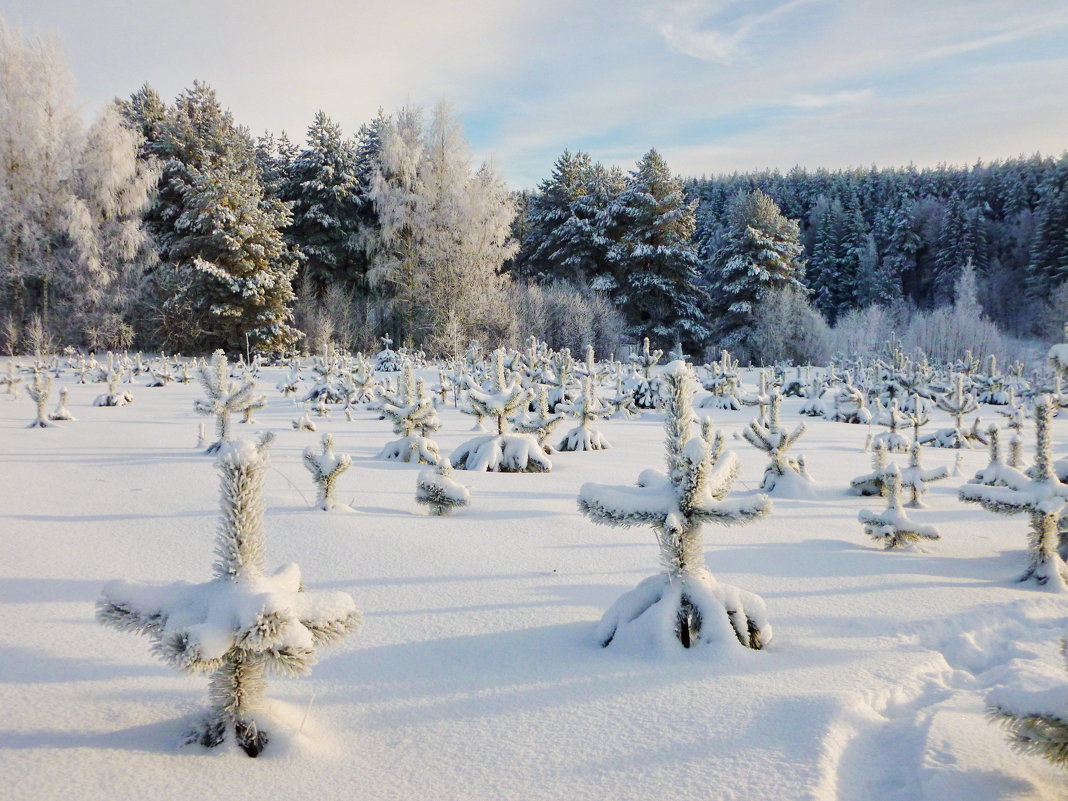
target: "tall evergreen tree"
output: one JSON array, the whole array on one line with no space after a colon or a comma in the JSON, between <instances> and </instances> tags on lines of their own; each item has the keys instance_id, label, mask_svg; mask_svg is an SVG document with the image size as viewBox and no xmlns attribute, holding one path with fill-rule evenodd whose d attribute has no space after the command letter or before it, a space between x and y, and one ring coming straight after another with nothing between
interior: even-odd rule
<instances>
[{"instance_id":1,"label":"tall evergreen tree","mask_svg":"<svg viewBox=\"0 0 1068 801\"><path fill-rule=\"evenodd\" d=\"M280 233L292 218L282 202L265 194L256 162L254 141L245 129L237 127L229 111L223 109L213 89L199 81L178 97L150 150L164 161L154 227L164 263L156 272L154 281L159 339L171 347L194 349L222 346L232 350L244 350L248 346L263 350L285 349L296 342L300 334L291 324L295 262Z\"/></svg>"},{"instance_id":2,"label":"tall evergreen tree","mask_svg":"<svg viewBox=\"0 0 1068 801\"><path fill-rule=\"evenodd\" d=\"M713 260L710 277L714 303L720 313L717 332L726 348L748 350L747 338L752 325L754 306L772 290L791 286L804 290L801 280L803 265L799 228L796 222L783 217L774 201L760 190L737 194L728 209L728 227Z\"/></svg>"},{"instance_id":3,"label":"tall evergreen tree","mask_svg":"<svg viewBox=\"0 0 1068 801\"><path fill-rule=\"evenodd\" d=\"M354 145L343 138L340 126L319 110L308 130L307 146L292 163L282 197L291 204L292 221L285 233L290 246L303 254L303 274L317 294L321 294L331 283L355 284L362 276L358 274L362 263L358 238L359 213L361 206L360 188L356 167L356 153Z\"/></svg>"},{"instance_id":4,"label":"tall evergreen tree","mask_svg":"<svg viewBox=\"0 0 1068 801\"><path fill-rule=\"evenodd\" d=\"M625 187L606 211L614 243L608 255L617 284L612 296L636 338L648 337L657 345L670 346L678 342L691 349L703 347L709 334L704 311L709 299L698 286L700 263L692 241L695 229L694 204L685 197L681 181L672 175L665 159L653 148L638 162Z\"/></svg>"}]
</instances>

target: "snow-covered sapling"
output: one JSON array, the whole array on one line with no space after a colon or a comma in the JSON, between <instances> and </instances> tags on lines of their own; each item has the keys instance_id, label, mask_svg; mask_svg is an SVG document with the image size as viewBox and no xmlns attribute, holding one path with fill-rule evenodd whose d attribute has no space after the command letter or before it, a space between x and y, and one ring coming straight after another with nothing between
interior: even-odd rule
<instances>
[{"instance_id":1,"label":"snow-covered sapling","mask_svg":"<svg viewBox=\"0 0 1068 801\"><path fill-rule=\"evenodd\" d=\"M266 403L265 395L253 395L256 387L254 379L249 378L240 384L230 379L230 370L225 353L221 349L215 351L210 362L199 367L198 374L201 385L209 398L194 401L194 409L197 413L216 418L217 440L208 447L206 452L210 454L219 451L225 442L230 441L230 414L242 412L251 405L261 409Z\"/></svg>"},{"instance_id":2,"label":"snow-covered sapling","mask_svg":"<svg viewBox=\"0 0 1068 801\"><path fill-rule=\"evenodd\" d=\"M321 443L321 449L318 453L311 447L306 448L303 453L304 464L311 473L316 484L317 494L316 508L326 512L336 508L348 508L336 500L336 485L338 477L351 467L351 457L346 454L335 454L333 448L333 435L324 433Z\"/></svg>"},{"instance_id":3,"label":"snow-covered sapling","mask_svg":"<svg viewBox=\"0 0 1068 801\"><path fill-rule=\"evenodd\" d=\"M654 643L659 647L713 647L736 641L749 648L760 649L770 641L772 633L763 600L754 594L717 582L704 563L700 528L707 522L732 525L750 522L770 512L771 503L765 494L731 501L716 500L730 488L726 480L733 480L733 460L724 459L713 469L707 439L691 435L695 420L692 405L696 384L691 368L683 362L672 362L661 376L667 430L666 445L667 475L644 471L638 487L585 484L579 492L579 510L596 523L623 527L651 525L658 540L664 572L647 579L618 599L602 618L596 634L603 647L615 643Z\"/></svg>"},{"instance_id":4,"label":"snow-covered sapling","mask_svg":"<svg viewBox=\"0 0 1068 801\"><path fill-rule=\"evenodd\" d=\"M96 397L93 402L93 407L121 407L133 402L133 395L128 391L118 391L117 386L123 375L122 369L108 369L104 375L104 380L108 386L107 392Z\"/></svg>"},{"instance_id":5,"label":"snow-covered sapling","mask_svg":"<svg viewBox=\"0 0 1068 801\"><path fill-rule=\"evenodd\" d=\"M633 391L635 403L639 409L655 409L661 405L661 381L653 376L653 369L663 356L663 351L658 349L650 349L650 342L648 337L643 340L642 351L630 355L630 361L638 368L638 377Z\"/></svg>"},{"instance_id":6,"label":"snow-covered sapling","mask_svg":"<svg viewBox=\"0 0 1068 801\"><path fill-rule=\"evenodd\" d=\"M538 385L535 400L533 404L534 410L530 412L522 419L515 422L514 427L517 432L532 435L536 438L539 444L547 454L552 452L553 448L551 441L554 430L564 417L562 413L550 411L548 397L548 387L544 385Z\"/></svg>"},{"instance_id":7,"label":"snow-covered sapling","mask_svg":"<svg viewBox=\"0 0 1068 801\"><path fill-rule=\"evenodd\" d=\"M886 549L896 549L911 545L921 540L932 540L939 539L940 535L935 527L916 523L910 520L904 512L901 503L901 476L897 465L892 465L885 472L885 493L887 500L887 509L877 513L863 508L857 515L867 534L877 541L883 543Z\"/></svg>"},{"instance_id":8,"label":"snow-covered sapling","mask_svg":"<svg viewBox=\"0 0 1068 801\"><path fill-rule=\"evenodd\" d=\"M69 392L67 387L62 387L60 390L58 403L54 411L48 415L49 420L58 421L75 421L76 419L69 410L67 406Z\"/></svg>"},{"instance_id":9,"label":"snow-covered sapling","mask_svg":"<svg viewBox=\"0 0 1068 801\"><path fill-rule=\"evenodd\" d=\"M149 585L116 580L105 586L97 605L97 619L104 625L149 636L159 657L188 673L211 673L210 692L211 710L185 740L212 748L233 740L248 756L257 756L271 739L263 725L265 706L265 671L304 675L315 661L316 648L352 634L362 619L351 597L343 592L305 592L298 565L289 564L265 576L262 485L267 467L266 436L256 445L246 441L231 441L220 448L217 464L221 474L222 517L218 529L214 579L200 584Z\"/></svg>"},{"instance_id":10,"label":"snow-covered sapling","mask_svg":"<svg viewBox=\"0 0 1068 801\"><path fill-rule=\"evenodd\" d=\"M400 372L404 361L403 356L390 348L394 341L387 335L380 338L384 348L375 356L375 362L374 369L379 372Z\"/></svg>"},{"instance_id":11,"label":"snow-covered sapling","mask_svg":"<svg viewBox=\"0 0 1068 801\"><path fill-rule=\"evenodd\" d=\"M743 437L754 447L768 455L770 461L764 472L761 488L772 493L777 487L788 488L798 482L810 483L809 477L805 474L802 462L791 458L786 454L805 432L806 426L802 421L791 433L782 427L779 418L782 395L776 390L771 393L766 416L766 424L759 420L752 420L743 432Z\"/></svg>"},{"instance_id":12,"label":"snow-covered sapling","mask_svg":"<svg viewBox=\"0 0 1068 801\"><path fill-rule=\"evenodd\" d=\"M866 405L864 391L850 384L848 380L837 389L833 397L833 413L829 419L833 421L855 424L870 424L872 416Z\"/></svg>"},{"instance_id":13,"label":"snow-covered sapling","mask_svg":"<svg viewBox=\"0 0 1068 801\"><path fill-rule=\"evenodd\" d=\"M50 374L35 371L30 385L26 387L27 393L36 406L36 418L27 428L43 428L51 426L44 409L51 391L53 379Z\"/></svg>"},{"instance_id":14,"label":"snow-covered sapling","mask_svg":"<svg viewBox=\"0 0 1068 801\"><path fill-rule=\"evenodd\" d=\"M435 464L441 459L437 444L426 436L439 428L439 421L432 397L427 391L422 377L412 385L413 370L410 364L405 364L404 379L400 382L402 388L410 387L396 396L385 394L381 408L382 415L392 421L394 432L401 435L400 439L388 443L378 455L378 459L395 460L412 463Z\"/></svg>"},{"instance_id":15,"label":"snow-covered sapling","mask_svg":"<svg viewBox=\"0 0 1068 801\"><path fill-rule=\"evenodd\" d=\"M454 509L469 506L470 494L467 488L452 479L453 470L449 459L442 459L435 467L421 471L418 477L416 493L416 501L421 504L427 506L431 514L437 516L449 515Z\"/></svg>"},{"instance_id":16,"label":"snow-covered sapling","mask_svg":"<svg viewBox=\"0 0 1068 801\"><path fill-rule=\"evenodd\" d=\"M316 431L316 424L311 420L309 411L305 410L299 418L292 421L292 426L294 430L308 431L312 432Z\"/></svg>"},{"instance_id":17,"label":"snow-covered sapling","mask_svg":"<svg viewBox=\"0 0 1068 801\"><path fill-rule=\"evenodd\" d=\"M1060 591L1068 590L1068 569L1057 547L1065 545L1059 532L1061 519L1065 517L1068 503L1068 485L1061 483L1054 472L1050 429L1055 403L1046 395L1036 399L1034 410L1036 426L1036 455L1031 477L1008 466L1001 473L1006 486L986 486L978 484L964 484L959 491L960 501L978 503L991 512L1005 514L1029 514L1031 526L1028 541L1028 566L1019 581L1033 580L1038 584Z\"/></svg>"},{"instance_id":18,"label":"snow-covered sapling","mask_svg":"<svg viewBox=\"0 0 1068 801\"><path fill-rule=\"evenodd\" d=\"M1068 768L1068 712L1062 699L1051 703L1050 693L1042 692L1040 697L1048 703L1046 710L1022 713L1009 708L1002 703L995 703L990 709L990 717L1009 732L1011 745L1020 752L1039 756L1061 768ZM1068 662L1068 642L1061 640L1062 657Z\"/></svg>"},{"instance_id":19,"label":"snow-covered sapling","mask_svg":"<svg viewBox=\"0 0 1068 801\"><path fill-rule=\"evenodd\" d=\"M873 443L882 443L889 452L904 452L909 449L910 443L906 437L900 433L902 429L907 428L910 422L910 417L899 410L897 399L892 399L888 407L877 413L874 419L875 423L889 429L874 436Z\"/></svg>"},{"instance_id":20,"label":"snow-covered sapling","mask_svg":"<svg viewBox=\"0 0 1068 801\"><path fill-rule=\"evenodd\" d=\"M979 484L987 486L1008 486L1003 474L1007 466L1001 458L999 430L996 425L991 425L987 430L986 435L989 453L989 461L986 467L978 471L968 483Z\"/></svg>"},{"instance_id":21,"label":"snow-covered sapling","mask_svg":"<svg viewBox=\"0 0 1068 801\"><path fill-rule=\"evenodd\" d=\"M598 397L593 378L587 374L582 381L582 392L569 406L568 413L579 420L579 424L565 435L557 447L559 451L591 451L611 448L610 444L602 434L592 427L592 423L606 418L611 415L612 409Z\"/></svg>"},{"instance_id":22,"label":"snow-covered sapling","mask_svg":"<svg viewBox=\"0 0 1068 801\"><path fill-rule=\"evenodd\" d=\"M928 493L927 484L950 477L950 469L945 466L927 469L922 466L921 447L918 442L913 442L909 451L909 466L900 471L901 488L910 490L909 508L922 508L924 504L921 499Z\"/></svg>"},{"instance_id":23,"label":"snow-covered sapling","mask_svg":"<svg viewBox=\"0 0 1068 801\"><path fill-rule=\"evenodd\" d=\"M884 483L887 470L887 450L882 444L872 447L872 471L857 477L851 480L851 487L853 492L858 495L867 496L881 495L884 491Z\"/></svg>"},{"instance_id":24,"label":"snow-covered sapling","mask_svg":"<svg viewBox=\"0 0 1068 801\"><path fill-rule=\"evenodd\" d=\"M458 469L499 472L549 472L553 466L538 441L531 434L508 433L508 419L529 405L534 395L533 390L520 387L516 378L506 383L504 368L504 352L500 349L494 353L494 387L492 391L484 391L468 377L466 391L468 402L475 413L495 420L497 433L475 438L461 445L452 455L451 462Z\"/></svg>"},{"instance_id":25,"label":"snow-covered sapling","mask_svg":"<svg viewBox=\"0 0 1068 801\"><path fill-rule=\"evenodd\" d=\"M937 407L951 416L954 424L952 428L941 429L923 437L920 443L946 448L971 448L973 437L963 430L963 417L978 409L978 403L973 394L964 392L964 374L957 374L953 393L940 394L935 401Z\"/></svg>"}]
</instances>

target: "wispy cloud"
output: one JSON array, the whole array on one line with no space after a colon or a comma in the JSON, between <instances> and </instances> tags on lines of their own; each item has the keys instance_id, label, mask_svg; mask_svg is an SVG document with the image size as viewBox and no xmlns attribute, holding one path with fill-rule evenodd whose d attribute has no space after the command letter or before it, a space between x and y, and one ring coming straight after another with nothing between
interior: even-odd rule
<instances>
[{"instance_id":1,"label":"wispy cloud","mask_svg":"<svg viewBox=\"0 0 1068 801\"><path fill-rule=\"evenodd\" d=\"M802 93L794 95L787 104L793 107L808 109L820 109L829 107L853 104L868 100L875 96L874 90L870 89L851 91L846 90L822 94L814 94Z\"/></svg>"},{"instance_id":2,"label":"wispy cloud","mask_svg":"<svg viewBox=\"0 0 1068 801\"><path fill-rule=\"evenodd\" d=\"M589 150L594 157L629 167L651 146L659 148L676 172L696 174L771 166L918 163L1000 156L1038 149L1060 152L1068 125L1068 85L1063 44L1068 25L1068 4L1063 0L541 0L537 2L385 0L340 3L333 0L261 0L254 16L238 4L187 0L180 16L170 6L133 0L93 4L78 0L5 0L4 13L10 22L56 30L69 52L89 109L128 93L147 80L169 97L199 77L213 83L237 117L254 131L286 129L298 138L320 107L352 132L382 107L449 99L466 118L473 151L479 158L495 152L501 167L515 186L535 186L564 148ZM174 47L158 38L167 29Z\"/></svg>"},{"instance_id":3,"label":"wispy cloud","mask_svg":"<svg viewBox=\"0 0 1068 801\"><path fill-rule=\"evenodd\" d=\"M705 61L730 65L744 52L744 46L754 31L763 30L801 7L811 4L817 0L790 0L773 6L762 12L746 14L730 19L724 19L740 5L747 5L743 0L677 0L656 6L647 18L658 23L658 31L670 48L676 52Z\"/></svg>"}]
</instances>

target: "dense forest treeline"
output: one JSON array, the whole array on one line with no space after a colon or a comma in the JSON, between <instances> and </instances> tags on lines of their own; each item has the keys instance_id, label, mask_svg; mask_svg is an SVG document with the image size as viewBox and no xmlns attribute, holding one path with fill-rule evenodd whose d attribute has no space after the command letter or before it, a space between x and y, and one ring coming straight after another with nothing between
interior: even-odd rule
<instances>
[{"instance_id":1,"label":"dense forest treeline","mask_svg":"<svg viewBox=\"0 0 1068 801\"><path fill-rule=\"evenodd\" d=\"M576 350L590 344L607 353L643 338L699 356L725 346L752 360L815 360L859 341L898 334L905 343L929 350L940 342L1058 337L1068 308L1068 157L1031 156L966 167L771 172L682 180L653 148L629 171L602 165L586 152L564 152L535 191L512 192L492 163L473 164L459 121L447 105L383 112L349 135L323 111L314 116L301 142L270 134L255 137L231 115L211 87L198 81L169 103L147 84L85 125L74 102L73 81L53 43L25 38L0 22L0 340L7 351L60 345L159 348L197 353L219 346L266 351L319 348L329 340L354 349L373 348L381 334L441 356L456 355L474 338L488 345L516 344L530 334Z\"/></svg>"}]
</instances>

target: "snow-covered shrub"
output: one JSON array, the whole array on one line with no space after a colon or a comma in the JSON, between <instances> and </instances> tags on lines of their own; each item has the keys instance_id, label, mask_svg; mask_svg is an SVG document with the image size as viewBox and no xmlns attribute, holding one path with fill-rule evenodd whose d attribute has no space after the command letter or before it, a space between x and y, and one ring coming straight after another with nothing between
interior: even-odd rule
<instances>
[{"instance_id":1,"label":"snow-covered shrub","mask_svg":"<svg viewBox=\"0 0 1068 801\"><path fill-rule=\"evenodd\" d=\"M582 393L568 406L568 413L579 420L579 424L565 435L556 448L560 451L585 451L607 449L612 447L601 433L592 427L592 423L606 418L612 414L612 409L600 399L591 376L586 374L582 383Z\"/></svg>"},{"instance_id":2,"label":"snow-covered shrub","mask_svg":"<svg viewBox=\"0 0 1068 801\"><path fill-rule=\"evenodd\" d=\"M217 440L209 446L206 452L210 454L219 451L223 444L230 440L230 414L242 412L251 405L261 409L267 403L264 395L253 395L256 387L254 379L249 379L240 384L230 379L230 370L225 353L221 349L215 351L210 362L198 368L198 378L208 398L195 400L194 409L197 413L216 418Z\"/></svg>"},{"instance_id":3,"label":"snow-covered shrub","mask_svg":"<svg viewBox=\"0 0 1068 801\"><path fill-rule=\"evenodd\" d=\"M198 584L147 585L117 580L106 585L97 604L97 619L104 625L149 636L159 657L187 673L211 673L209 697L212 709L185 740L212 748L232 740L249 756L257 756L271 739L263 725L266 702L264 675L269 671L291 675L306 674L315 662L316 648L354 633L362 619L350 596L340 592L304 592L299 566L291 563L266 576L262 488L267 466L266 448L270 438L265 437L256 445L246 441L230 441L220 448L217 464L221 474L222 516L218 532L213 580Z\"/></svg>"},{"instance_id":4,"label":"snow-covered shrub","mask_svg":"<svg viewBox=\"0 0 1068 801\"><path fill-rule=\"evenodd\" d=\"M805 471L803 462L789 457L787 453L804 433L807 428L802 421L791 433L781 426L779 416L782 397L778 390L774 390L771 394L765 422L753 420L743 432L743 438L757 449L768 455L770 461L764 472L761 488L771 493L777 489L788 493L794 490L802 489L812 483Z\"/></svg>"},{"instance_id":5,"label":"snow-covered shrub","mask_svg":"<svg viewBox=\"0 0 1068 801\"><path fill-rule=\"evenodd\" d=\"M921 540L932 540L939 539L940 535L935 527L915 523L908 518L901 505L901 476L897 465L891 465L884 473L885 494L887 499L887 509L877 513L863 508L858 514L858 519L864 526L865 532L875 540L882 543L887 550L901 548L915 543Z\"/></svg>"},{"instance_id":6,"label":"snow-covered shrub","mask_svg":"<svg viewBox=\"0 0 1068 801\"><path fill-rule=\"evenodd\" d=\"M702 383L703 388L712 394L702 399L698 405L702 408L715 408L727 410L740 410L742 404L738 396L738 392L740 380L738 369L739 363L737 359L733 359L727 350L723 350L719 361L703 365L709 376Z\"/></svg>"},{"instance_id":7,"label":"snow-covered shrub","mask_svg":"<svg viewBox=\"0 0 1068 801\"><path fill-rule=\"evenodd\" d=\"M509 383L505 381L504 352L499 350L494 353L494 378L492 391L484 391L468 377L466 391L468 402L475 414L487 418L495 418L497 433L472 439L458 447L451 457L451 463L458 469L500 472L548 472L552 465L537 439L529 434L508 433L508 420L522 409L528 406L534 395L533 390L521 388L514 377Z\"/></svg>"},{"instance_id":8,"label":"snow-covered shrub","mask_svg":"<svg viewBox=\"0 0 1068 801\"><path fill-rule=\"evenodd\" d=\"M31 428L43 428L52 426L46 416L44 409L51 391L53 378L49 375L35 370L30 386L26 386L27 393L36 406L36 419L26 427Z\"/></svg>"},{"instance_id":9,"label":"snow-covered shrub","mask_svg":"<svg viewBox=\"0 0 1068 801\"><path fill-rule=\"evenodd\" d=\"M665 572L649 578L617 600L605 614L596 631L603 647L613 643L650 644L666 651L672 643L686 647L717 647L733 641L758 650L770 641L772 633L763 600L754 594L717 582L704 564L700 529L706 521L731 525L749 522L767 514L772 507L766 495L730 501L721 501L736 477L736 464L729 458L712 467L709 443L701 436L691 436L695 420L692 403L696 383L691 370L684 362L673 362L662 375L667 434L666 445L667 475L645 470L638 487L614 486L587 483L581 488L578 503L581 512L596 523L625 527L650 524L657 536Z\"/></svg>"},{"instance_id":10,"label":"snow-covered shrub","mask_svg":"<svg viewBox=\"0 0 1068 801\"><path fill-rule=\"evenodd\" d=\"M470 496L468 489L455 481L452 477L453 470L449 459L441 459L435 467L421 471L418 477L416 493L416 501L421 504L427 506L432 515L439 516L449 515L454 509L469 506Z\"/></svg>"},{"instance_id":11,"label":"snow-covered shrub","mask_svg":"<svg viewBox=\"0 0 1068 801\"><path fill-rule=\"evenodd\" d=\"M67 406L69 392L67 387L62 387L60 390L58 403L54 411L48 415L48 420L59 421L75 421L76 419L69 410Z\"/></svg>"},{"instance_id":12,"label":"snow-covered shrub","mask_svg":"<svg viewBox=\"0 0 1068 801\"><path fill-rule=\"evenodd\" d=\"M1029 514L1031 527L1028 540L1028 566L1019 581L1033 580L1038 584L1060 591L1068 590L1068 568L1057 548L1065 545L1060 529L1060 522L1068 512L1068 485L1061 483L1054 472L1050 430L1054 403L1046 396L1041 396L1036 401L1034 409L1036 425L1036 455L1031 478L1008 466L1001 471L1005 486L986 486L978 484L966 484L959 489L960 501L977 503L992 512L1004 514Z\"/></svg>"},{"instance_id":13,"label":"snow-covered shrub","mask_svg":"<svg viewBox=\"0 0 1068 801\"><path fill-rule=\"evenodd\" d=\"M317 489L316 509L327 511L337 508L348 508L336 500L336 485L338 477L351 467L351 457L346 454L335 455L333 448L333 435L324 433L321 443L321 449L318 453L311 447L306 448L303 453L304 464L311 473Z\"/></svg>"}]
</instances>

